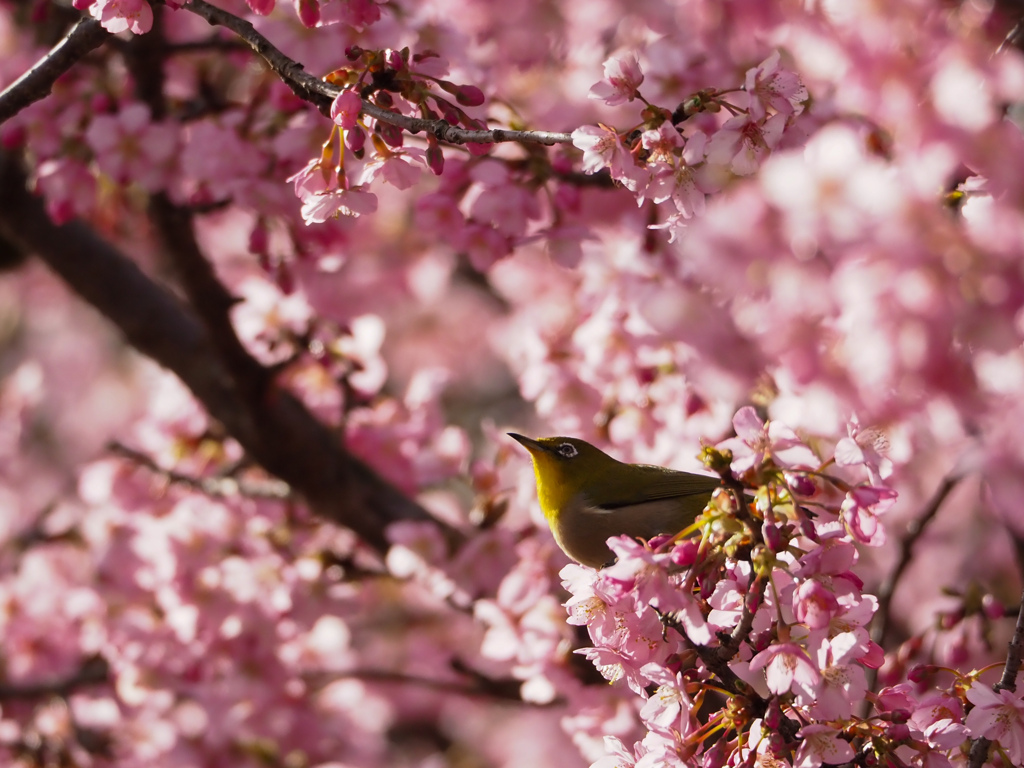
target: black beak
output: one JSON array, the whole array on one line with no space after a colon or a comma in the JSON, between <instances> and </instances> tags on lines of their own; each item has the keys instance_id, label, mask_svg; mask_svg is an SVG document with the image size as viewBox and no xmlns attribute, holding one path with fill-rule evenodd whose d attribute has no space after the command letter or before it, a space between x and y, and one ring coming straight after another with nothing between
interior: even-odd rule
<instances>
[{"instance_id":1,"label":"black beak","mask_svg":"<svg viewBox=\"0 0 1024 768\"><path fill-rule=\"evenodd\" d=\"M547 451L546 447L534 439L514 433L506 433L511 437L521 444L531 453Z\"/></svg>"}]
</instances>

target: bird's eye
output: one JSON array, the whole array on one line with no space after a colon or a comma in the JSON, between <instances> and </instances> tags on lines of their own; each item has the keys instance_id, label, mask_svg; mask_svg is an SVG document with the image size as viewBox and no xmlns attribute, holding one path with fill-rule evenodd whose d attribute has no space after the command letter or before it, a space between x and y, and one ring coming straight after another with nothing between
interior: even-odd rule
<instances>
[{"instance_id":1,"label":"bird's eye","mask_svg":"<svg viewBox=\"0 0 1024 768\"><path fill-rule=\"evenodd\" d=\"M578 453L578 449L572 444L567 442L559 445L556 451L565 458L574 458Z\"/></svg>"}]
</instances>

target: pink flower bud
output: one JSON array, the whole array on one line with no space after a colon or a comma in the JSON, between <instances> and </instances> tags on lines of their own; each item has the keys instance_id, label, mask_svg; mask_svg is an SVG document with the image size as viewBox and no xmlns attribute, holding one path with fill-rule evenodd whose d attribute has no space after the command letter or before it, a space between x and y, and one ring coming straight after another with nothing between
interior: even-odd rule
<instances>
[{"instance_id":1,"label":"pink flower bud","mask_svg":"<svg viewBox=\"0 0 1024 768\"><path fill-rule=\"evenodd\" d=\"M804 515L801 515L799 521L801 531L803 535L815 542L819 542L820 540L813 521Z\"/></svg>"},{"instance_id":2,"label":"pink flower bud","mask_svg":"<svg viewBox=\"0 0 1024 768\"><path fill-rule=\"evenodd\" d=\"M723 768L727 763L729 755L726 748L725 739L719 739L711 748L706 751L702 757L702 768Z\"/></svg>"},{"instance_id":3,"label":"pink flower bud","mask_svg":"<svg viewBox=\"0 0 1024 768\"><path fill-rule=\"evenodd\" d=\"M432 173L438 176L442 175L444 168L444 154L437 141L432 136L428 138L428 146L426 152L426 156L427 164Z\"/></svg>"},{"instance_id":4,"label":"pink flower bud","mask_svg":"<svg viewBox=\"0 0 1024 768\"><path fill-rule=\"evenodd\" d=\"M893 741L903 741L909 739L911 735L911 731L909 726L905 724L897 724L899 725L894 725L888 729L888 736Z\"/></svg>"},{"instance_id":5,"label":"pink flower bud","mask_svg":"<svg viewBox=\"0 0 1024 768\"><path fill-rule=\"evenodd\" d=\"M481 89L471 85L464 85L459 87L455 94L456 99L460 105L470 107L480 106L485 102L485 96Z\"/></svg>"},{"instance_id":6,"label":"pink flower bud","mask_svg":"<svg viewBox=\"0 0 1024 768\"><path fill-rule=\"evenodd\" d=\"M11 126L9 124L0 129L0 147L6 150L14 150L20 148L27 139L27 131L25 127L19 125Z\"/></svg>"},{"instance_id":7,"label":"pink flower bud","mask_svg":"<svg viewBox=\"0 0 1024 768\"><path fill-rule=\"evenodd\" d=\"M385 123L380 123L380 133L381 137L388 146L394 148L399 148L403 146L404 136L402 129L397 126Z\"/></svg>"},{"instance_id":8,"label":"pink flower bud","mask_svg":"<svg viewBox=\"0 0 1024 768\"><path fill-rule=\"evenodd\" d=\"M934 673L936 668L932 665L922 664L918 664L911 668L907 674L908 680L915 683L922 683L928 680Z\"/></svg>"},{"instance_id":9,"label":"pink flower bud","mask_svg":"<svg viewBox=\"0 0 1024 768\"><path fill-rule=\"evenodd\" d=\"M355 91L349 89L341 92L331 105L330 116L336 124L347 130L355 127L362 107L362 100Z\"/></svg>"},{"instance_id":10,"label":"pink flower bud","mask_svg":"<svg viewBox=\"0 0 1024 768\"><path fill-rule=\"evenodd\" d=\"M303 25L310 28L316 26L320 20L320 8L318 0L297 0L297 13L299 18Z\"/></svg>"},{"instance_id":11,"label":"pink flower bud","mask_svg":"<svg viewBox=\"0 0 1024 768\"><path fill-rule=\"evenodd\" d=\"M258 15L263 16L269 15L273 10L275 6L275 0L247 0L247 3L252 11Z\"/></svg>"},{"instance_id":12,"label":"pink flower bud","mask_svg":"<svg viewBox=\"0 0 1024 768\"><path fill-rule=\"evenodd\" d=\"M695 562L698 551L699 543L691 539L687 539L678 543L672 551L670 556L672 561L675 565L686 567L691 565Z\"/></svg>"},{"instance_id":13,"label":"pink flower bud","mask_svg":"<svg viewBox=\"0 0 1024 768\"><path fill-rule=\"evenodd\" d=\"M773 552L779 552L786 548L786 542L785 542L777 525L765 520L762 526L762 532L766 545Z\"/></svg>"},{"instance_id":14,"label":"pink flower bud","mask_svg":"<svg viewBox=\"0 0 1024 768\"><path fill-rule=\"evenodd\" d=\"M352 45L345 48L345 55L348 60L354 61L361 57L363 53L363 49L357 45Z\"/></svg>"},{"instance_id":15,"label":"pink flower bud","mask_svg":"<svg viewBox=\"0 0 1024 768\"><path fill-rule=\"evenodd\" d=\"M358 152L362 150L365 144L366 134L360 126L357 124L345 131L345 144L352 152Z\"/></svg>"},{"instance_id":16,"label":"pink flower bud","mask_svg":"<svg viewBox=\"0 0 1024 768\"><path fill-rule=\"evenodd\" d=\"M991 594L985 594L982 600L982 605L985 616L992 620L1003 618L1006 614L1004 606Z\"/></svg>"},{"instance_id":17,"label":"pink flower bud","mask_svg":"<svg viewBox=\"0 0 1024 768\"><path fill-rule=\"evenodd\" d=\"M805 474L785 472L785 477L789 486L794 493L800 496L808 497L812 496L817 492L817 488L811 478Z\"/></svg>"},{"instance_id":18,"label":"pink flower bud","mask_svg":"<svg viewBox=\"0 0 1024 768\"><path fill-rule=\"evenodd\" d=\"M401 70L406 66L400 52L394 49L388 49L386 53L386 59L388 66L395 70Z\"/></svg>"},{"instance_id":19,"label":"pink flower bud","mask_svg":"<svg viewBox=\"0 0 1024 768\"><path fill-rule=\"evenodd\" d=\"M250 233L249 242L249 251L254 254L266 254L269 243L269 238L266 226L263 219L259 219Z\"/></svg>"}]
</instances>

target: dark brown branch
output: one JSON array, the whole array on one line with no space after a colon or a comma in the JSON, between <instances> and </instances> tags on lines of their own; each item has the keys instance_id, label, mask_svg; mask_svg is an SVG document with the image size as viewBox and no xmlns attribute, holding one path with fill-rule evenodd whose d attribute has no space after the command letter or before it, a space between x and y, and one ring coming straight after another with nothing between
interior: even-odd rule
<instances>
[{"instance_id":1,"label":"dark brown branch","mask_svg":"<svg viewBox=\"0 0 1024 768\"><path fill-rule=\"evenodd\" d=\"M204 324L207 333L225 366L231 380L230 385L245 407L261 411L272 383L272 373L249 355L236 335L230 319L230 310L238 301L218 279L211 264L202 253L194 236L192 215L186 210L172 204L162 192L152 196L150 203L150 217L160 238L169 261L176 269L177 275L189 301L190 306Z\"/></svg>"},{"instance_id":2,"label":"dark brown branch","mask_svg":"<svg viewBox=\"0 0 1024 768\"><path fill-rule=\"evenodd\" d=\"M955 488L964 475L955 469L944 478L925 507L921 515L909 524L906 534L900 543L900 550L895 567L879 590L878 596L879 604L871 634L873 640L884 647L890 626L890 609L893 595L901 577L911 560L914 545L934 518L951 491Z\"/></svg>"},{"instance_id":3,"label":"dark brown branch","mask_svg":"<svg viewBox=\"0 0 1024 768\"><path fill-rule=\"evenodd\" d=\"M161 467L149 456L117 442L113 442L108 446L110 451L146 469L167 483L186 487L211 497L224 498L244 497L249 498L280 500L288 499L293 495L286 483L272 479L258 480L237 478L230 476L195 477Z\"/></svg>"},{"instance_id":4,"label":"dark brown branch","mask_svg":"<svg viewBox=\"0 0 1024 768\"><path fill-rule=\"evenodd\" d=\"M728 662L736 655L741 643L749 637L756 611L763 601L768 579L758 576L753 583L744 600L744 605L740 621L729 636L729 640L718 648L717 655L723 662Z\"/></svg>"},{"instance_id":5,"label":"dark brown branch","mask_svg":"<svg viewBox=\"0 0 1024 768\"><path fill-rule=\"evenodd\" d=\"M377 106L364 99L362 111L376 119L398 126L414 134L421 132L430 133L439 140L452 144L517 142L550 145L572 142L571 134L557 132L508 130L504 129L470 130L457 128L445 120L417 118L409 117ZM325 84L336 96L342 89Z\"/></svg>"},{"instance_id":6,"label":"dark brown branch","mask_svg":"<svg viewBox=\"0 0 1024 768\"><path fill-rule=\"evenodd\" d=\"M522 682L518 680L494 680L478 674L472 674L470 683L422 677L384 670L354 669L325 675L314 675L310 681L315 685L322 686L339 679L359 679L373 682L411 685L441 692L476 698L496 699L525 705L546 707L564 703L560 698L549 703L538 705L523 701L520 693Z\"/></svg>"},{"instance_id":7,"label":"dark brown branch","mask_svg":"<svg viewBox=\"0 0 1024 768\"><path fill-rule=\"evenodd\" d=\"M993 687L996 692L1003 690L1016 691L1016 676L1020 670L1024 653L1024 595L1022 595L1021 603L1013 635L1008 646L1007 660L1000 681Z\"/></svg>"},{"instance_id":8,"label":"dark brown branch","mask_svg":"<svg viewBox=\"0 0 1024 768\"><path fill-rule=\"evenodd\" d=\"M992 688L996 692L1003 690L1015 691L1016 685L1016 676L1020 670L1024 651L1024 595L1022 595L1020 607L1013 635L1008 646L1007 660L1000 681ZM991 741L983 737L973 741L969 755L969 768L981 768L988 756Z\"/></svg>"},{"instance_id":9,"label":"dark brown branch","mask_svg":"<svg viewBox=\"0 0 1024 768\"><path fill-rule=\"evenodd\" d=\"M183 10L197 14L213 26L222 26L232 31L248 45L256 54L260 56L279 77L300 98L313 104L325 115L329 114L330 106L338 90L306 72L302 65L287 57L254 28L251 23L202 0L194 0L184 6Z\"/></svg>"},{"instance_id":10,"label":"dark brown branch","mask_svg":"<svg viewBox=\"0 0 1024 768\"><path fill-rule=\"evenodd\" d=\"M313 104L325 115L329 114L331 103L342 90L307 73L302 65L286 56L248 22L201 0L193 0L183 8L204 18L209 24L228 28L248 44L292 90L297 96ZM571 143L571 134L542 131L518 131L501 129L485 130L469 130L456 128L446 121L409 117L381 108L363 99L363 112L377 119L400 127L413 133L424 132L430 133L440 140L453 144L514 142L544 144Z\"/></svg>"},{"instance_id":11,"label":"dark brown branch","mask_svg":"<svg viewBox=\"0 0 1024 768\"><path fill-rule=\"evenodd\" d=\"M314 513L352 529L376 551L387 549L385 528L397 520L434 521L422 508L341 447L335 434L319 421L289 392L268 386L258 415L239 399L234 380L202 324L172 294L145 275L134 262L77 220L57 226L49 220L41 201L26 191L24 173L11 157L0 155L0 235L25 251L36 254L77 293L112 322L132 346L176 374L206 408L259 464L303 496ZM442 526L453 542L459 536Z\"/></svg>"},{"instance_id":12,"label":"dark brown branch","mask_svg":"<svg viewBox=\"0 0 1024 768\"><path fill-rule=\"evenodd\" d=\"M30 69L0 93L0 125L29 105L48 96L56 80L84 56L101 45L110 36L95 19L82 18L68 34Z\"/></svg>"},{"instance_id":13,"label":"dark brown branch","mask_svg":"<svg viewBox=\"0 0 1024 768\"><path fill-rule=\"evenodd\" d=\"M40 683L19 685L15 684L0 684L0 701L22 701L57 696L65 697L82 688L107 682L110 676L109 664L102 656L94 655L82 660L77 670L67 677Z\"/></svg>"}]
</instances>

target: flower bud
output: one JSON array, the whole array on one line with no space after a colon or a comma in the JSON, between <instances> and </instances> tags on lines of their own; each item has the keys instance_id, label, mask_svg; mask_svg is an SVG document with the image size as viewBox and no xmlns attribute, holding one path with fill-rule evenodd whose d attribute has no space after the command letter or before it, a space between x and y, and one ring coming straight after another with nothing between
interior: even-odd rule
<instances>
[{"instance_id":1,"label":"flower bud","mask_svg":"<svg viewBox=\"0 0 1024 768\"><path fill-rule=\"evenodd\" d=\"M788 543L782 536L779 527L773 523L766 520L762 526L762 533L767 548L772 552L780 552L784 550Z\"/></svg>"},{"instance_id":2,"label":"flower bud","mask_svg":"<svg viewBox=\"0 0 1024 768\"><path fill-rule=\"evenodd\" d=\"M426 152L426 156L427 164L432 173L438 176L442 175L444 167L444 154L437 141L431 134L427 140L428 144Z\"/></svg>"},{"instance_id":3,"label":"flower bud","mask_svg":"<svg viewBox=\"0 0 1024 768\"><path fill-rule=\"evenodd\" d=\"M298 16L303 25L309 28L316 26L320 20L320 6L318 0L297 0L297 10Z\"/></svg>"},{"instance_id":4,"label":"flower bud","mask_svg":"<svg viewBox=\"0 0 1024 768\"><path fill-rule=\"evenodd\" d=\"M345 132L345 143L348 148L355 153L360 152L364 147L366 138L366 134L362 127L357 124Z\"/></svg>"},{"instance_id":5,"label":"flower bud","mask_svg":"<svg viewBox=\"0 0 1024 768\"><path fill-rule=\"evenodd\" d=\"M1006 615L1006 611L1003 605L991 594L985 594L982 599L982 606L984 614L988 619L993 620L1002 618Z\"/></svg>"},{"instance_id":6,"label":"flower bud","mask_svg":"<svg viewBox=\"0 0 1024 768\"><path fill-rule=\"evenodd\" d=\"M393 148L399 148L403 146L404 136L402 129L397 126L387 123L379 123L380 133L381 137L387 145Z\"/></svg>"},{"instance_id":7,"label":"flower bud","mask_svg":"<svg viewBox=\"0 0 1024 768\"><path fill-rule=\"evenodd\" d=\"M701 459L705 466L713 471L719 473L727 469L732 461L732 452L727 449L722 450L712 446L704 446L701 453Z\"/></svg>"},{"instance_id":8,"label":"flower bud","mask_svg":"<svg viewBox=\"0 0 1024 768\"><path fill-rule=\"evenodd\" d=\"M911 728L906 724L896 724L889 728L887 732L890 739L894 741L903 741L909 739L911 735Z\"/></svg>"},{"instance_id":9,"label":"flower bud","mask_svg":"<svg viewBox=\"0 0 1024 768\"><path fill-rule=\"evenodd\" d=\"M915 683L923 683L934 674L936 669L935 665L919 664L913 667L908 671L907 676L908 680Z\"/></svg>"},{"instance_id":10,"label":"flower bud","mask_svg":"<svg viewBox=\"0 0 1024 768\"><path fill-rule=\"evenodd\" d=\"M797 473L785 472L784 474L786 481L793 493L801 496L808 497L815 495L818 491L812 479L808 475L801 473Z\"/></svg>"},{"instance_id":11,"label":"flower bud","mask_svg":"<svg viewBox=\"0 0 1024 768\"><path fill-rule=\"evenodd\" d=\"M696 562L699 547L699 543L692 539L686 539L679 542L673 549L670 554L670 558L674 565L683 567L687 567Z\"/></svg>"},{"instance_id":12,"label":"flower bud","mask_svg":"<svg viewBox=\"0 0 1024 768\"><path fill-rule=\"evenodd\" d=\"M388 49L386 53L386 61L391 68L397 71L402 70L405 66L405 62L402 57L400 52L394 49Z\"/></svg>"},{"instance_id":13,"label":"flower bud","mask_svg":"<svg viewBox=\"0 0 1024 768\"><path fill-rule=\"evenodd\" d=\"M481 89L471 85L462 85L454 94L456 99L460 105L470 107L480 106L485 102L485 96Z\"/></svg>"},{"instance_id":14,"label":"flower bud","mask_svg":"<svg viewBox=\"0 0 1024 768\"><path fill-rule=\"evenodd\" d=\"M259 218L250 233L249 242L249 251L254 254L262 255L267 253L269 242L269 238L266 226L265 219Z\"/></svg>"}]
</instances>

